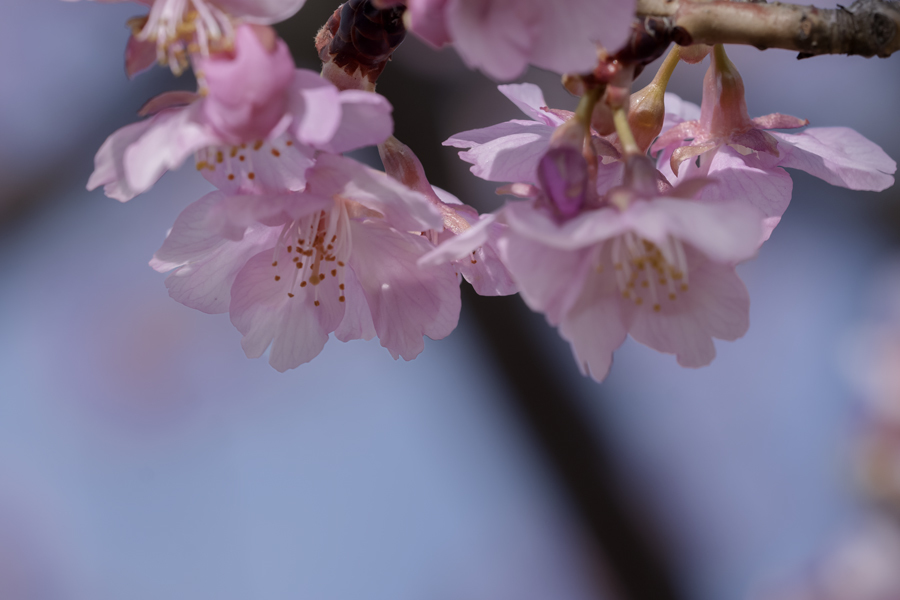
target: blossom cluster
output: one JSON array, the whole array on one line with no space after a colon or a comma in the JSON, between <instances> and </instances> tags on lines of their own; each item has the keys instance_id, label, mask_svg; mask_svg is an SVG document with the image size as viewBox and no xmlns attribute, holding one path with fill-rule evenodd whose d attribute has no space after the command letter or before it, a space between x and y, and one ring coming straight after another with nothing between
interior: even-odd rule
<instances>
[{"instance_id":1,"label":"blossom cluster","mask_svg":"<svg viewBox=\"0 0 900 600\"><path fill-rule=\"evenodd\" d=\"M112 134L99 150L88 185L125 202L193 156L198 171L217 188L182 211L150 266L168 274L166 285L174 300L207 313L229 313L249 357L269 354L270 365L283 371L312 360L332 334L341 341L376 338L396 358L412 359L424 349L424 335L437 340L450 334L459 320L461 278L482 295L519 294L568 340L581 370L600 382L609 370L614 352L628 335L692 368L708 364L716 356L713 340L741 338L749 326L749 295L734 268L755 255L778 223L792 195L788 168L804 170L836 186L877 191L892 185L896 164L876 145L847 128L802 128L807 121L779 114L750 118L744 99L743 81L722 47L674 49L649 87L631 94L633 77L670 45L667 38L646 49L647 25L634 20L635 2L618 0L350 0L339 7L316 39L323 74L295 68L287 46L268 25L298 12L303 0L142 0L150 14L135 20L125 56L130 76L158 62L177 72L192 67L198 79L197 93L166 92L146 102L139 121ZM436 47L452 43L466 64L498 80L511 80L531 65L563 73L567 87L582 98L575 113L547 107L541 90L532 84L508 84L498 88L528 117L454 135L444 143L457 148L475 176L504 185L497 191L513 197L493 213L481 215L445 191L430 185L420 160L393 133L392 106L375 91L375 80L407 30ZM710 53L700 108L664 91L679 58L695 61ZM377 170L342 155L353 149L377 145L385 170Z\"/></svg>"}]
</instances>

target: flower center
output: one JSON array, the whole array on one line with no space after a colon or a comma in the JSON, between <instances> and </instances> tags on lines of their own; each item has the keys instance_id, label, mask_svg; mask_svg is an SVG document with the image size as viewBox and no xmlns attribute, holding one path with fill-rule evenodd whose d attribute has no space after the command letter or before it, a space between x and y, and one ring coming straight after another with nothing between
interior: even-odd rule
<instances>
[{"instance_id":1,"label":"flower center","mask_svg":"<svg viewBox=\"0 0 900 600\"><path fill-rule=\"evenodd\" d=\"M201 149L196 153L196 170L203 172L218 173L225 179L216 181L216 185L228 193L246 193L256 190L266 190L276 187L280 190L298 191L304 188L305 181L304 172L312 163L312 151L296 143L289 134L283 134L277 138L269 140L257 140L252 143L242 143L238 145L212 146Z\"/></svg>"},{"instance_id":2,"label":"flower center","mask_svg":"<svg viewBox=\"0 0 900 600\"><path fill-rule=\"evenodd\" d=\"M175 74L179 74L188 68L191 55L199 53L204 56L208 56L210 52L226 51L232 48L234 37L234 27L230 16L207 0L155 0L147 16L130 21L134 38L140 41L155 41L157 46L157 59L161 65L168 65Z\"/></svg>"},{"instance_id":3,"label":"flower center","mask_svg":"<svg viewBox=\"0 0 900 600\"><path fill-rule=\"evenodd\" d=\"M337 278L339 291L338 302L345 302L345 279L344 272L350 255L351 245L348 210L343 201L337 199L333 208L327 211L319 211L311 215L286 224L275 247L272 266L277 267L283 261L290 261L295 267L292 272L290 285L286 293L290 298L294 298L302 290L306 292L313 291L315 306L320 306L319 285L330 277ZM281 275L274 275L275 282L281 280Z\"/></svg>"},{"instance_id":4,"label":"flower center","mask_svg":"<svg viewBox=\"0 0 900 600\"><path fill-rule=\"evenodd\" d=\"M681 293L688 291L688 267L684 248L680 241L670 236L667 244L662 248L630 232L614 239L612 243L612 260L617 284L623 298L633 301L636 306L651 306L656 313L662 311L664 304L675 302Z\"/></svg>"}]
</instances>

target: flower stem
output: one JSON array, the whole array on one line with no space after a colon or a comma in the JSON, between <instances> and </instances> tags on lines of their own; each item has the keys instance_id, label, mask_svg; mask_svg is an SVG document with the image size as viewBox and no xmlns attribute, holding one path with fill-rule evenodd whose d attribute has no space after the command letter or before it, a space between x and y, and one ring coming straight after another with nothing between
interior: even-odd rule
<instances>
[{"instance_id":1,"label":"flower stem","mask_svg":"<svg viewBox=\"0 0 900 600\"><path fill-rule=\"evenodd\" d=\"M581 98L575 112L575 117L588 131L590 130L592 114L597 103L601 98L606 86L594 86L588 89Z\"/></svg>"},{"instance_id":2,"label":"flower stem","mask_svg":"<svg viewBox=\"0 0 900 600\"><path fill-rule=\"evenodd\" d=\"M677 65L679 64L681 55L681 46L675 45L665 58L654 78L653 83L659 86L664 90L666 89L670 79Z\"/></svg>"},{"instance_id":3,"label":"flower stem","mask_svg":"<svg viewBox=\"0 0 900 600\"><path fill-rule=\"evenodd\" d=\"M613 118L616 131L623 150L626 155L638 155L642 154L628 122L628 116L626 111L621 107L614 110Z\"/></svg>"}]
</instances>

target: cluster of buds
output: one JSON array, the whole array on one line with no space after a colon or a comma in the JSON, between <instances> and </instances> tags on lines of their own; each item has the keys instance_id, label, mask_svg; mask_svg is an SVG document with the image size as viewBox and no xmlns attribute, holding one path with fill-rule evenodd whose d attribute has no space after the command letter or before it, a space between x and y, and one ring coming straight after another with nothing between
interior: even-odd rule
<instances>
[{"instance_id":1,"label":"cluster of buds","mask_svg":"<svg viewBox=\"0 0 900 600\"><path fill-rule=\"evenodd\" d=\"M165 273L170 295L183 304L210 313L228 312L249 357L269 353L270 364L283 371L314 359L332 334L341 341L376 338L396 358L412 359L424 349L423 337L445 338L458 324L461 278L485 296L519 293L530 307L543 313L571 345L581 370L599 381L608 373L614 350L629 336L694 368L709 363L715 355L714 338L734 340L748 329L749 295L734 268L755 255L776 225L790 198L790 179L784 168L799 168L845 188L879 190L892 184L896 164L873 144L848 128L808 129L794 135L768 130L805 127L804 120L778 115L750 119L740 76L721 46L692 46L691 34L668 18L635 18L635 0L522 0L350 0L338 7L315 39L322 73L296 69L286 45L268 25L299 11L304 0L146 0L150 14L135 21L125 60L130 75L161 61L177 72L192 66L199 80L197 93L167 92L149 101L140 114L147 118L115 132L100 149L88 185L124 202L147 190L164 174L194 155L197 170L218 189L185 208L150 265ZM458 148L476 176L504 184L499 191L517 198L484 216L428 182L422 162L393 134L392 105L375 91L375 83L408 31L436 47L452 43L466 64L502 81L517 77L530 65L555 70L580 101L575 113L548 108L538 87L527 83L499 87L529 118L455 135L444 143ZM700 108L665 92L667 83L679 61L698 62L712 53ZM632 94L634 77L676 43L649 87ZM377 171L341 154L374 144L385 168Z\"/></svg>"}]
</instances>

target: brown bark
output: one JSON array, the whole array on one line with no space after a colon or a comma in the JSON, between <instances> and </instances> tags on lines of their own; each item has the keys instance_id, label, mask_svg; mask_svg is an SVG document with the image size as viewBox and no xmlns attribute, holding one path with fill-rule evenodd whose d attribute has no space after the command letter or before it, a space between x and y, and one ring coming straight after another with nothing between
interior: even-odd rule
<instances>
[{"instance_id":1,"label":"brown bark","mask_svg":"<svg viewBox=\"0 0 900 600\"><path fill-rule=\"evenodd\" d=\"M638 14L642 16L662 16L671 18L674 24L687 31L694 43L713 44L721 43L751 45L761 49L779 48L800 52L800 58L823 54L844 54L886 57L900 49L900 2L887 0L856 0L851 6L834 9L827 9L776 2L735 2L724 0L638 0Z\"/></svg>"}]
</instances>

